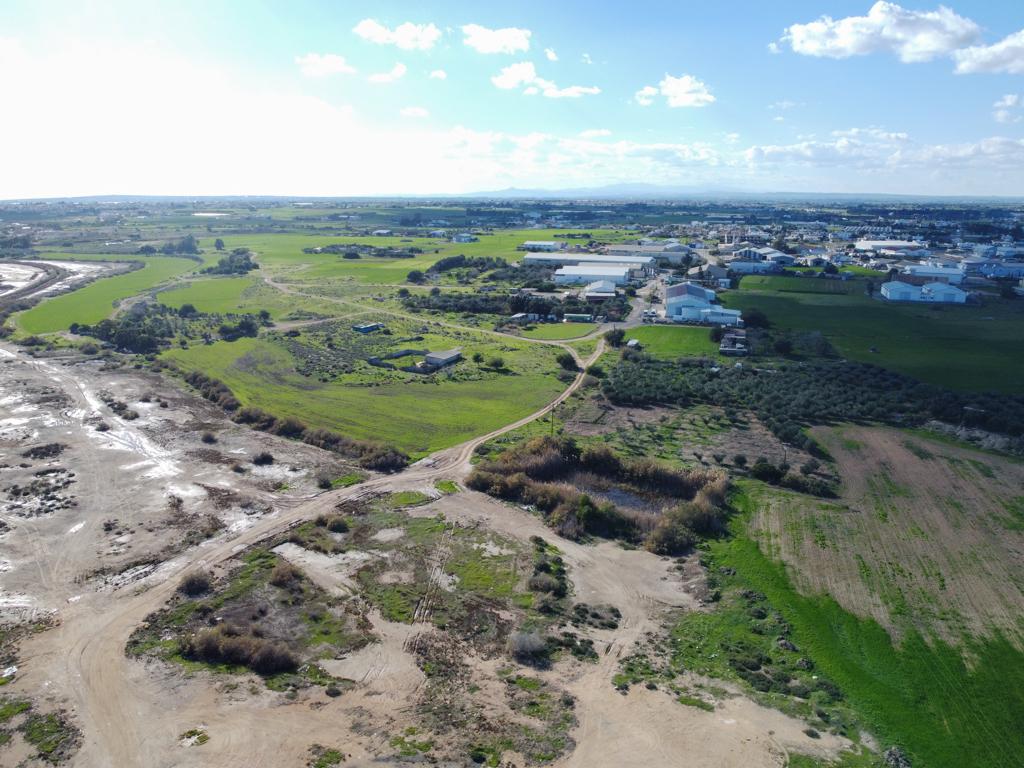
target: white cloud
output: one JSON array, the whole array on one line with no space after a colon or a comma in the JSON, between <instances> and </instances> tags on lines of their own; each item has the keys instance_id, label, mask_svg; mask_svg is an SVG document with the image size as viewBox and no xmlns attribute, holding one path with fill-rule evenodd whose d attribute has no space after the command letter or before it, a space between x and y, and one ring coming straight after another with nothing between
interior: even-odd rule
<instances>
[{"instance_id":1,"label":"white cloud","mask_svg":"<svg viewBox=\"0 0 1024 768\"><path fill-rule=\"evenodd\" d=\"M589 53L583 53L581 57L581 63L588 65L592 65L593 61Z\"/></svg>"},{"instance_id":2,"label":"white cloud","mask_svg":"<svg viewBox=\"0 0 1024 768\"><path fill-rule=\"evenodd\" d=\"M885 142L903 142L909 139L908 133L902 132L892 132L873 126L865 128L855 128L840 130L835 130L831 132L832 136L838 138L867 138Z\"/></svg>"},{"instance_id":3,"label":"white cloud","mask_svg":"<svg viewBox=\"0 0 1024 768\"><path fill-rule=\"evenodd\" d=\"M542 78L537 74L536 69L532 62L520 62L502 68L501 72L490 79L497 88L508 90L522 88L525 95L534 95L541 94L548 98L576 98L586 95L595 95L600 93L600 89L595 86L581 86L577 85L560 88L553 82Z\"/></svg>"},{"instance_id":4,"label":"white cloud","mask_svg":"<svg viewBox=\"0 0 1024 768\"><path fill-rule=\"evenodd\" d=\"M786 99L774 102L768 106L768 110L774 110L783 111L791 109L799 105L796 102Z\"/></svg>"},{"instance_id":5,"label":"white cloud","mask_svg":"<svg viewBox=\"0 0 1024 768\"><path fill-rule=\"evenodd\" d=\"M651 85L646 85L635 93L633 95L633 100L642 107L650 107L654 102L654 97L658 95L658 89Z\"/></svg>"},{"instance_id":6,"label":"white cloud","mask_svg":"<svg viewBox=\"0 0 1024 768\"><path fill-rule=\"evenodd\" d=\"M650 106L658 94L665 96L668 107L703 107L714 102L715 98L708 89L705 83L690 75L683 75L676 77L666 74L657 87L651 86L645 86L634 94L634 100L642 106Z\"/></svg>"},{"instance_id":7,"label":"white cloud","mask_svg":"<svg viewBox=\"0 0 1024 768\"><path fill-rule=\"evenodd\" d=\"M503 53L508 54L529 50L530 44L531 30L512 27L497 29L491 29L475 24L466 24L461 29L464 34L464 44L480 53L489 54Z\"/></svg>"},{"instance_id":8,"label":"white cloud","mask_svg":"<svg viewBox=\"0 0 1024 768\"><path fill-rule=\"evenodd\" d=\"M778 116L773 117L773 121L776 122L780 122L780 123L785 121L784 117L780 115L776 115Z\"/></svg>"},{"instance_id":9,"label":"white cloud","mask_svg":"<svg viewBox=\"0 0 1024 768\"><path fill-rule=\"evenodd\" d=\"M907 9L895 3L879 0L869 10L866 16L851 16L836 20L828 16L803 24L794 24L787 28L780 42L789 44L794 52L810 56L842 59L853 56L885 51L894 53L902 62L921 62L947 55L976 41L980 34L980 28L974 21L958 15L943 5L932 11L920 11Z\"/></svg>"},{"instance_id":10,"label":"white cloud","mask_svg":"<svg viewBox=\"0 0 1024 768\"><path fill-rule=\"evenodd\" d=\"M410 107L405 107L400 110L400 115L405 118L425 118L429 117L429 111L423 107L409 106Z\"/></svg>"},{"instance_id":11,"label":"white cloud","mask_svg":"<svg viewBox=\"0 0 1024 768\"><path fill-rule=\"evenodd\" d=\"M732 132L725 135L724 139L727 144L733 145L739 142L740 134L736 132Z\"/></svg>"},{"instance_id":12,"label":"white cloud","mask_svg":"<svg viewBox=\"0 0 1024 768\"><path fill-rule=\"evenodd\" d=\"M598 138L610 136L612 132L608 129L588 129L580 132L580 138Z\"/></svg>"},{"instance_id":13,"label":"white cloud","mask_svg":"<svg viewBox=\"0 0 1024 768\"><path fill-rule=\"evenodd\" d=\"M407 68L405 64L400 62L395 64L393 68L388 72L371 74L368 78L369 82L383 84L395 82L406 74Z\"/></svg>"},{"instance_id":14,"label":"white cloud","mask_svg":"<svg viewBox=\"0 0 1024 768\"><path fill-rule=\"evenodd\" d=\"M430 79L447 80L447 72L442 69L437 69L432 71L431 71L429 75Z\"/></svg>"},{"instance_id":15,"label":"white cloud","mask_svg":"<svg viewBox=\"0 0 1024 768\"><path fill-rule=\"evenodd\" d=\"M303 75L307 77L323 77L335 74L350 74L355 73L356 69L348 64L343 56L332 54L327 54L309 53L303 56L296 57L295 61Z\"/></svg>"},{"instance_id":16,"label":"white cloud","mask_svg":"<svg viewBox=\"0 0 1024 768\"><path fill-rule=\"evenodd\" d=\"M411 22L406 22L392 29L373 19L368 18L361 21L352 29L355 34L373 43L384 45L390 44L404 50L430 50L442 36L441 30L433 23L423 24L415 24Z\"/></svg>"},{"instance_id":17,"label":"white cloud","mask_svg":"<svg viewBox=\"0 0 1024 768\"><path fill-rule=\"evenodd\" d=\"M1003 123L1014 123L1021 122L1022 117L1019 113L1024 107L1024 97L1018 94L1005 94L993 104L993 118L996 122Z\"/></svg>"},{"instance_id":18,"label":"white cloud","mask_svg":"<svg viewBox=\"0 0 1024 768\"><path fill-rule=\"evenodd\" d=\"M1024 74L1024 28L994 44L969 47L954 53L956 63L955 72L959 74L978 73L995 73Z\"/></svg>"},{"instance_id":19,"label":"white cloud","mask_svg":"<svg viewBox=\"0 0 1024 768\"><path fill-rule=\"evenodd\" d=\"M548 61L554 62L558 61L558 57L556 52L551 48L546 48L544 51L546 57Z\"/></svg>"}]
</instances>

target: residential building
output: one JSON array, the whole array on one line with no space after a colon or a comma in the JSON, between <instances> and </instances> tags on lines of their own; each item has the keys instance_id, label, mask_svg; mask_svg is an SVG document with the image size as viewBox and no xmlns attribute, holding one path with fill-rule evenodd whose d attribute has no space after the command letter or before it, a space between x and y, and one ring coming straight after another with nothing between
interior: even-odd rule
<instances>
[{"instance_id":1,"label":"residential building","mask_svg":"<svg viewBox=\"0 0 1024 768\"><path fill-rule=\"evenodd\" d=\"M452 238L452 242L457 243L469 243L476 242L480 239L478 237L470 233L458 233Z\"/></svg>"}]
</instances>

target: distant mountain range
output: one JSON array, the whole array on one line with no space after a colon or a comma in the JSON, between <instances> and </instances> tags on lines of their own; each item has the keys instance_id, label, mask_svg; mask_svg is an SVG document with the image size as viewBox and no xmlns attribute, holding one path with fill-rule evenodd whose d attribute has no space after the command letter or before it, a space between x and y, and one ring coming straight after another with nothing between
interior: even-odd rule
<instances>
[{"instance_id":1,"label":"distant mountain range","mask_svg":"<svg viewBox=\"0 0 1024 768\"><path fill-rule=\"evenodd\" d=\"M733 188L666 185L643 183L617 183L601 186L554 189L512 187L500 190L457 194L422 194L311 196L254 195L113 195L3 200L9 203L54 201L101 203L152 202L282 202L416 200L579 200L637 201L650 200L768 201L789 202L802 201L823 203L832 201L845 202L934 202L949 203L962 202L1023 203L1023 196L945 196L906 194L767 191L753 191Z\"/></svg>"}]
</instances>

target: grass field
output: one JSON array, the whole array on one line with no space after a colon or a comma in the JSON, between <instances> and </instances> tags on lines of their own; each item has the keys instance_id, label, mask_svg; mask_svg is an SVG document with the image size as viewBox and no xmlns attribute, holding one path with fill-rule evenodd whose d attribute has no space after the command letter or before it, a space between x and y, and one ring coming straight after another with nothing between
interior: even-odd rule
<instances>
[{"instance_id":1,"label":"grass field","mask_svg":"<svg viewBox=\"0 0 1024 768\"><path fill-rule=\"evenodd\" d=\"M626 331L626 339L637 339L648 353L655 357L669 359L703 356L718 358L718 344L710 340L710 328L691 326L642 326Z\"/></svg>"},{"instance_id":2,"label":"grass field","mask_svg":"<svg viewBox=\"0 0 1024 768\"><path fill-rule=\"evenodd\" d=\"M183 258L152 256L144 259L145 266L135 271L98 280L72 292L49 299L17 316L17 323L21 330L33 334L54 332L66 329L73 323L93 324L112 314L116 302L146 291L169 279L195 269L199 266L196 262Z\"/></svg>"},{"instance_id":3,"label":"grass field","mask_svg":"<svg viewBox=\"0 0 1024 768\"><path fill-rule=\"evenodd\" d=\"M707 556L714 573L733 573L721 579L724 590L756 590L791 628L792 643L814 664L815 671L837 683L845 696L844 701L884 746L898 744L907 750L915 768L1001 768L1020 765L1024 749L1024 731L1018 726L1024 716L1024 653L1001 634L984 640L966 638L964 649L911 631L897 645L879 624L846 611L829 596L800 594L794 587L784 567L768 558L746 534L744 521L757 505L741 491L736 501L745 514L733 523L734 537L710 543ZM676 628L678 662L691 669L728 679L736 675L722 663L727 649L774 641L747 630L750 621L728 607L709 614L687 613Z\"/></svg>"},{"instance_id":4,"label":"grass field","mask_svg":"<svg viewBox=\"0 0 1024 768\"><path fill-rule=\"evenodd\" d=\"M587 335L599 327L593 323L549 323L539 325L529 330L523 332L523 336L528 338L546 340L562 340L575 339Z\"/></svg>"},{"instance_id":5,"label":"grass field","mask_svg":"<svg viewBox=\"0 0 1024 768\"><path fill-rule=\"evenodd\" d=\"M290 234L227 236L223 238L228 248L247 247L254 251L262 267L283 279L299 281L315 281L325 279L351 279L367 285L404 284L408 273L413 270L425 270L442 258L455 255L500 257L512 262L519 262L524 254L516 248L525 240L552 239L559 230L500 230L492 234L481 235L476 243L453 243L446 239L418 237L333 236L329 234L304 235ZM366 256L357 260L349 260L335 254L305 254L302 248L324 246L330 244L359 244L398 248L419 248L424 252L408 259L391 259ZM617 239L618 235L610 231L594 231L595 236Z\"/></svg>"},{"instance_id":6,"label":"grass field","mask_svg":"<svg viewBox=\"0 0 1024 768\"><path fill-rule=\"evenodd\" d=\"M237 311L237 307L241 304L243 294L255 285L254 279L249 277L226 277L204 279L191 281L180 287L161 292L158 296L159 302L176 310L187 303L192 304L199 312L224 314Z\"/></svg>"},{"instance_id":7,"label":"grass field","mask_svg":"<svg viewBox=\"0 0 1024 768\"><path fill-rule=\"evenodd\" d=\"M474 377L457 381L444 372L428 376L390 372L391 379L374 379L377 373L357 374L325 382L296 373L293 357L283 346L265 339L250 339L166 351L163 356L176 360L184 369L197 369L224 381L244 404L259 407L278 416L295 416L310 426L334 429L348 436L391 443L417 457L461 442L525 416L551 400L563 386L556 377L555 349L535 345L495 342L480 337L476 344L463 345L467 356L478 350L487 358L496 352L504 357L508 373L482 371L468 359L456 365L453 372L470 373Z\"/></svg>"},{"instance_id":8,"label":"grass field","mask_svg":"<svg viewBox=\"0 0 1024 768\"><path fill-rule=\"evenodd\" d=\"M834 501L778 491L760 495L751 527L764 551L792 566L795 582L804 592L830 592L847 611L877 620L897 637L915 631L954 643L964 636L1024 635L1024 585L1014 553L1024 549L1024 522L1015 511L1024 508L1024 468L1020 463L889 428L846 426L813 429L814 438L834 457L843 486L840 498Z\"/></svg>"},{"instance_id":9,"label":"grass field","mask_svg":"<svg viewBox=\"0 0 1024 768\"><path fill-rule=\"evenodd\" d=\"M197 279L159 293L157 297L160 303L176 309L189 302L200 312L223 314L257 314L262 310L267 310L274 319L284 318L296 312L305 312L325 316L336 316L359 311L336 303L283 293L267 285L257 276L239 277L214 277Z\"/></svg>"},{"instance_id":10,"label":"grass field","mask_svg":"<svg viewBox=\"0 0 1024 768\"><path fill-rule=\"evenodd\" d=\"M844 357L880 365L924 381L963 390L1020 392L1024 369L1024 302L988 298L984 306L921 306L889 303L865 296L863 281L839 281L789 277L744 277L739 290L723 293L723 302L727 307L744 310L755 307L765 312L771 322L780 328L801 331L821 331Z\"/></svg>"}]
</instances>

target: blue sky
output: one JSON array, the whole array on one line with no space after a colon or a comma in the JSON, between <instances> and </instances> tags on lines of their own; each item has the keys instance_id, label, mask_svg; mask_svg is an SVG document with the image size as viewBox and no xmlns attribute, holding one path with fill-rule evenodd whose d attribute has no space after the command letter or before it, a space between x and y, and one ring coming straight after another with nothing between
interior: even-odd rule
<instances>
[{"instance_id":1,"label":"blue sky","mask_svg":"<svg viewBox=\"0 0 1024 768\"><path fill-rule=\"evenodd\" d=\"M635 2L627 4L520 2L514 4L362 2L15 2L0 5L0 69L6 102L19 104L19 119L0 123L6 170L0 178L0 197L120 193L341 195L460 193L516 187L568 188L626 182L737 190L1024 195L1024 4L1010 2L898 3L880 2Z\"/></svg>"}]
</instances>

